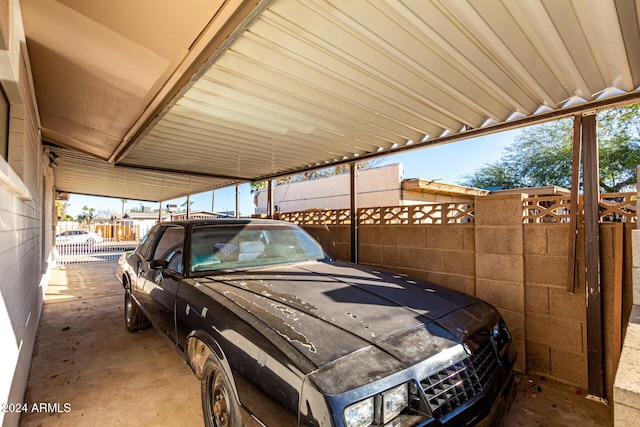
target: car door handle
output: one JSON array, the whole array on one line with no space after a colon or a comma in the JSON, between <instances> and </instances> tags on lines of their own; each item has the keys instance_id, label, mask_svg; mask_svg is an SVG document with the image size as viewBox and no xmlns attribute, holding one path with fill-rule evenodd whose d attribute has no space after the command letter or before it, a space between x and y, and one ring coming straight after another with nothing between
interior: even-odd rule
<instances>
[{"instance_id":1,"label":"car door handle","mask_svg":"<svg viewBox=\"0 0 640 427\"><path fill-rule=\"evenodd\" d=\"M153 280L158 286L164 277L164 273L162 272L157 272L154 277Z\"/></svg>"}]
</instances>

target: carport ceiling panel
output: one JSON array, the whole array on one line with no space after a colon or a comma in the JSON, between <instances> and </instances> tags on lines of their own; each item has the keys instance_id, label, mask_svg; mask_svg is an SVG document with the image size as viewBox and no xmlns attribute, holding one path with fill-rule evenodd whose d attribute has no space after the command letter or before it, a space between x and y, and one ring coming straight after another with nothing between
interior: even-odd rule
<instances>
[{"instance_id":1,"label":"carport ceiling panel","mask_svg":"<svg viewBox=\"0 0 640 427\"><path fill-rule=\"evenodd\" d=\"M67 192L119 198L154 201L161 201L236 184L237 182L231 180L184 174L180 174L115 166L81 153L57 147L53 147L49 149L58 156L54 172L57 190Z\"/></svg>"},{"instance_id":2,"label":"carport ceiling panel","mask_svg":"<svg viewBox=\"0 0 640 427\"><path fill-rule=\"evenodd\" d=\"M178 2L160 2L153 0L109 0L22 0L21 4L30 59L43 132L45 139L107 159L113 152L153 98L163 87L173 72L182 64L200 35L223 5L224 1L192 0L187 8Z\"/></svg>"},{"instance_id":3,"label":"carport ceiling panel","mask_svg":"<svg viewBox=\"0 0 640 427\"><path fill-rule=\"evenodd\" d=\"M576 96L583 102L593 100L605 89L614 87L627 93L637 87L625 52L633 50L623 41L614 2L591 0L580 1L418 1L414 2L314 1L274 1L250 27L178 97L124 159L124 163L219 174L248 179L287 173L376 153L390 153L397 148L482 126L534 115L541 110L560 109Z\"/></svg>"},{"instance_id":4,"label":"carport ceiling panel","mask_svg":"<svg viewBox=\"0 0 640 427\"><path fill-rule=\"evenodd\" d=\"M251 134L242 129L234 128L234 123L226 123L218 118L214 126L194 112L187 117L175 118L172 114L182 109L175 109L146 136L144 142L125 159L121 164L161 168L242 177L245 170L249 170L253 173L270 173L273 168L271 162L298 162L304 153L299 152L301 145L295 135L281 139L289 142L288 146L272 144L261 135ZM307 156L313 159L314 147L306 146ZM327 138L318 137L318 143L326 143Z\"/></svg>"}]
</instances>

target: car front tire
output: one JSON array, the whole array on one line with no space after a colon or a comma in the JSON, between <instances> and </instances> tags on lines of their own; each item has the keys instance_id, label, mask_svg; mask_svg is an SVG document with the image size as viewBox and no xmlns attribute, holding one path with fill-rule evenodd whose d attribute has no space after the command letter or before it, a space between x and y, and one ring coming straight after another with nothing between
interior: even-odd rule
<instances>
[{"instance_id":1,"label":"car front tire","mask_svg":"<svg viewBox=\"0 0 640 427\"><path fill-rule=\"evenodd\" d=\"M217 360L213 356L209 356L204 364L201 379L201 393L204 422L206 427L242 427L243 424L238 403L233 392L230 382Z\"/></svg>"},{"instance_id":2,"label":"car front tire","mask_svg":"<svg viewBox=\"0 0 640 427\"><path fill-rule=\"evenodd\" d=\"M129 332L134 332L146 329L151 326L150 322L142 312L132 296L129 288L125 288L124 306L126 327Z\"/></svg>"}]
</instances>

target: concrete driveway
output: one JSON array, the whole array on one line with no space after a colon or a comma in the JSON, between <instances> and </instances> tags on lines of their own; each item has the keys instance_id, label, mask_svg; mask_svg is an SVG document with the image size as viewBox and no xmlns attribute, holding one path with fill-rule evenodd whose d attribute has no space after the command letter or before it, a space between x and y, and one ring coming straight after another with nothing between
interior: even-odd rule
<instances>
[{"instance_id":1,"label":"concrete driveway","mask_svg":"<svg viewBox=\"0 0 640 427\"><path fill-rule=\"evenodd\" d=\"M61 266L52 272L37 336L25 401L28 412L22 414L20 427L46 426L203 426L200 401L200 384L169 341L153 329L131 334L125 328L123 314L123 291L115 275L115 263L89 263ZM518 395L506 422L506 426L612 426L611 407L585 399L586 392L542 378L519 375Z\"/></svg>"},{"instance_id":2,"label":"concrete driveway","mask_svg":"<svg viewBox=\"0 0 640 427\"><path fill-rule=\"evenodd\" d=\"M130 334L125 328L123 313L123 291L115 275L115 263L86 263L60 267L52 272L37 336L31 370L25 400L29 405L45 403L59 404L60 411L31 412L22 415L20 426L203 426L200 399L200 383L167 340L153 329Z\"/></svg>"}]
</instances>

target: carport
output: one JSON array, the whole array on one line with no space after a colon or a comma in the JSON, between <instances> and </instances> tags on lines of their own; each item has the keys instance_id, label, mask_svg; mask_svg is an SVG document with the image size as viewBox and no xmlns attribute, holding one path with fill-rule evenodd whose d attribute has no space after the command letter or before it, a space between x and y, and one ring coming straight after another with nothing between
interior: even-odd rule
<instances>
[{"instance_id":1,"label":"carport","mask_svg":"<svg viewBox=\"0 0 640 427\"><path fill-rule=\"evenodd\" d=\"M586 273L588 296L589 394L603 399L602 344L597 231L598 173L595 111L638 102L640 81L640 4L636 1L506 1L354 2L288 0L193 2L186 8L166 2L9 1L2 14L2 84L10 111L8 153L2 167L3 191L14 201L7 210L7 231L33 229L32 249L45 261L51 245L52 191L154 201L160 201L245 182L263 180L341 164L352 165L352 188L356 185L353 164L360 160L442 144L565 117L576 118L574 175L576 179L582 154L585 197ZM2 295L7 309L9 342L16 338L15 367L2 386L9 398L21 399L35 334L30 318L39 319L39 278L25 272L35 256L24 256L20 237L11 237L2 262L10 279L26 283L26 292L3 284ZM356 200L352 197L351 258L357 262ZM12 219L30 217L28 227ZM4 416L10 426L16 417Z\"/></svg>"}]
</instances>

